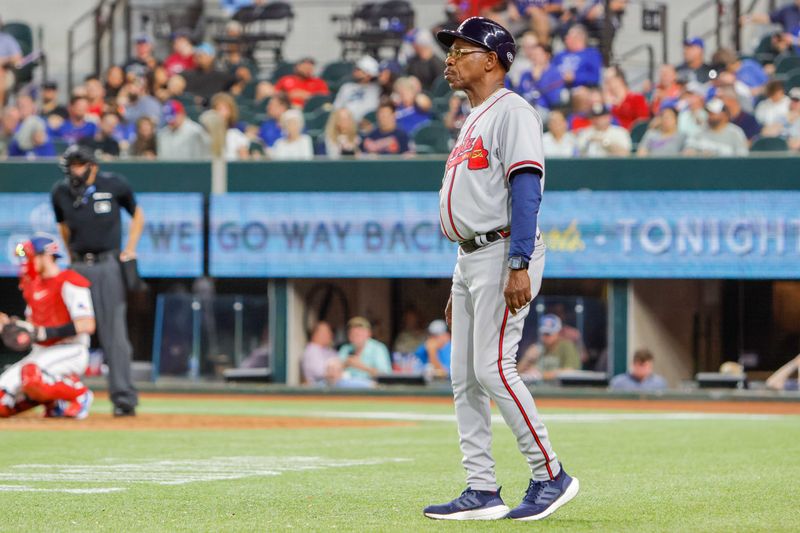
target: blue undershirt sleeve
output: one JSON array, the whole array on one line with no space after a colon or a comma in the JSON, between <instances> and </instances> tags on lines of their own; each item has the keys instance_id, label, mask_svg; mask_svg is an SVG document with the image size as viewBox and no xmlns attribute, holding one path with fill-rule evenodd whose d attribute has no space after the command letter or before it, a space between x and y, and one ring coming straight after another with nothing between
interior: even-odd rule
<instances>
[{"instance_id":1,"label":"blue undershirt sleeve","mask_svg":"<svg viewBox=\"0 0 800 533\"><path fill-rule=\"evenodd\" d=\"M535 245L538 214L542 197L540 175L526 168L512 174L510 179L512 211L511 220L511 242L509 257L519 256L529 262Z\"/></svg>"}]
</instances>

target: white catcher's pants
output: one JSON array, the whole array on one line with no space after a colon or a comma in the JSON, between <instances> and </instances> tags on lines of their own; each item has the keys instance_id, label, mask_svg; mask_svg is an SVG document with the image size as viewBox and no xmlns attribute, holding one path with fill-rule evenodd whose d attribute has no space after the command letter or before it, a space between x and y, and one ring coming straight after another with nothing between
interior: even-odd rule
<instances>
[{"instance_id":1,"label":"white catcher's pants","mask_svg":"<svg viewBox=\"0 0 800 533\"><path fill-rule=\"evenodd\" d=\"M59 379L75 374L82 376L88 366L89 358L88 349L82 344L58 344L48 347L34 345L31 352L25 357L7 369L0 377L0 390L4 390L8 395L16 397L20 393L21 385L21 369L25 364L34 363L41 369L44 375Z\"/></svg>"},{"instance_id":2,"label":"white catcher's pants","mask_svg":"<svg viewBox=\"0 0 800 533\"><path fill-rule=\"evenodd\" d=\"M452 344L451 371L463 464L467 472L467 484L474 490L497 490L494 460L491 453L491 421L490 398L496 402L504 419L517 438L518 446L530 466L533 478L539 480L551 479L558 474L560 467L530 392L516 373L516 356L524 322L529 312L530 305L512 315L506 307L503 290L507 274L507 260L510 243L508 238L485 246L469 254L459 251L452 287ZM541 286L544 267L545 246L539 242L534 252L529 268L532 296L536 296Z\"/></svg>"}]
</instances>

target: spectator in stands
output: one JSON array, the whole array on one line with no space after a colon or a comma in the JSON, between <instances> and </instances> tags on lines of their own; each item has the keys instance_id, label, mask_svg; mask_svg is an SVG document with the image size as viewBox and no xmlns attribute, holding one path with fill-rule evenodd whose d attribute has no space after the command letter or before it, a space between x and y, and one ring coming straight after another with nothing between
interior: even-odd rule
<instances>
[{"instance_id":1,"label":"spectator in stands","mask_svg":"<svg viewBox=\"0 0 800 533\"><path fill-rule=\"evenodd\" d=\"M433 376L439 378L448 377L450 373L451 347L451 335L444 320L438 319L430 323L427 330L428 336L424 343L419 346L414 353L419 360L426 368L430 368L430 371Z\"/></svg>"},{"instance_id":2,"label":"spectator in stands","mask_svg":"<svg viewBox=\"0 0 800 533\"><path fill-rule=\"evenodd\" d=\"M93 118L94 121L99 120L105 109L105 90L103 85L98 76L94 74L86 76L84 83L86 90L88 104L87 111L87 115Z\"/></svg>"},{"instance_id":3,"label":"spectator in stands","mask_svg":"<svg viewBox=\"0 0 800 533\"><path fill-rule=\"evenodd\" d=\"M54 81L45 81L41 87L41 103L39 111L40 115L44 117L49 122L51 116L59 117L62 121L68 119L68 111L66 107L60 103L58 93L58 84Z\"/></svg>"},{"instance_id":4,"label":"spectator in stands","mask_svg":"<svg viewBox=\"0 0 800 533\"><path fill-rule=\"evenodd\" d=\"M345 108L350 110L356 122L360 122L366 114L376 110L380 100L380 86L374 81L379 72L379 64L375 59L369 56L364 56L356 63L353 73L354 82L345 83L339 90L333 105L334 109Z\"/></svg>"},{"instance_id":5,"label":"spectator in stands","mask_svg":"<svg viewBox=\"0 0 800 533\"><path fill-rule=\"evenodd\" d=\"M272 147L275 143L283 134L280 125L280 118L291 106L288 96L281 93L272 96L267 103L266 110L267 118L261 123L259 131L259 137L267 147Z\"/></svg>"},{"instance_id":6,"label":"spectator in stands","mask_svg":"<svg viewBox=\"0 0 800 533\"><path fill-rule=\"evenodd\" d=\"M364 317L354 317L347 322L347 329L348 343L342 346L339 351L339 356L342 361L347 372L351 378L371 379L380 374L391 374L391 362L388 349L384 344L372 338L372 328L370 322Z\"/></svg>"},{"instance_id":7,"label":"spectator in stands","mask_svg":"<svg viewBox=\"0 0 800 533\"><path fill-rule=\"evenodd\" d=\"M708 114L707 127L688 138L683 154L692 155L719 156L746 156L748 152L747 138L741 128L731 123L727 110L722 100L715 98L706 103L706 110Z\"/></svg>"},{"instance_id":8,"label":"spectator in stands","mask_svg":"<svg viewBox=\"0 0 800 533\"><path fill-rule=\"evenodd\" d=\"M543 148L545 156L550 157L559 157L568 158L575 157L578 153L578 145L576 137L568 131L566 119L562 111L556 110L552 110L548 115L547 121L548 131L544 133L543 140Z\"/></svg>"},{"instance_id":9,"label":"spectator in stands","mask_svg":"<svg viewBox=\"0 0 800 533\"><path fill-rule=\"evenodd\" d=\"M448 0L447 5L447 12L450 19L450 23L443 26L453 29L469 17L480 16L493 19L498 19L498 12L506 3L502 0Z\"/></svg>"},{"instance_id":10,"label":"spectator in stands","mask_svg":"<svg viewBox=\"0 0 800 533\"><path fill-rule=\"evenodd\" d=\"M194 69L182 74L186 81L186 91L202 98L207 102L214 94L228 90L236 81L233 75L225 71L216 69L214 66L216 51L214 47L207 43L202 43L195 48L194 61Z\"/></svg>"},{"instance_id":11,"label":"spectator in stands","mask_svg":"<svg viewBox=\"0 0 800 533\"><path fill-rule=\"evenodd\" d=\"M698 37L684 40L683 47L684 62L677 67L678 75L685 78L688 82L695 81L702 83L707 83L710 79L709 75L712 69L704 60L704 40Z\"/></svg>"},{"instance_id":12,"label":"spectator in stands","mask_svg":"<svg viewBox=\"0 0 800 533\"><path fill-rule=\"evenodd\" d=\"M402 130L397 127L397 123L394 104L389 101L385 101L378 106L377 115L377 127L364 138L361 145L361 151L366 154L377 155L389 155L408 154L412 152L408 135Z\"/></svg>"},{"instance_id":13,"label":"spectator in stands","mask_svg":"<svg viewBox=\"0 0 800 533\"><path fill-rule=\"evenodd\" d=\"M639 349L634 353L632 365L629 372L615 376L611 380L609 386L612 390L623 391L656 391L665 390L667 386L666 380L661 376L654 373L654 358L650 350L644 349Z\"/></svg>"},{"instance_id":14,"label":"spectator in stands","mask_svg":"<svg viewBox=\"0 0 800 533\"><path fill-rule=\"evenodd\" d=\"M794 87L789 92L790 105L789 110L782 134L787 140L790 149L796 151L800 150L800 87Z\"/></svg>"},{"instance_id":15,"label":"spectator in stands","mask_svg":"<svg viewBox=\"0 0 800 533\"><path fill-rule=\"evenodd\" d=\"M776 32L771 34L769 40L762 40L754 52L755 56L763 66L765 71L772 76L775 72L775 61L778 56L785 53L796 53L796 49L794 45L795 37L790 33Z\"/></svg>"},{"instance_id":16,"label":"spectator in stands","mask_svg":"<svg viewBox=\"0 0 800 533\"><path fill-rule=\"evenodd\" d=\"M49 132L52 137L56 139L60 139L71 143L75 143L82 138L87 137L92 137L96 131L96 124L87 120L88 104L88 99L84 96L73 96L70 101L68 112L68 119L56 130L50 130Z\"/></svg>"},{"instance_id":17,"label":"spectator in stands","mask_svg":"<svg viewBox=\"0 0 800 533\"><path fill-rule=\"evenodd\" d=\"M283 136L276 140L269 152L270 158L277 160L308 160L313 159L314 153L313 146L313 142L310 136L303 133L304 127L304 119L302 114L299 110L293 109L289 109L283 113L280 119L280 124Z\"/></svg>"},{"instance_id":18,"label":"spectator in stands","mask_svg":"<svg viewBox=\"0 0 800 533\"><path fill-rule=\"evenodd\" d=\"M143 78L136 78L122 89L118 98L118 104L123 109L123 113L126 121L130 123L135 123L140 118L144 116L149 117L157 124L161 122L162 105L156 98L147 93L145 81Z\"/></svg>"},{"instance_id":19,"label":"spectator in stands","mask_svg":"<svg viewBox=\"0 0 800 533\"><path fill-rule=\"evenodd\" d=\"M20 123L15 132L8 149L10 157L52 157L57 155L54 146L47 133L47 125L44 119L37 114L35 101L28 94L21 94L17 96L16 103L19 114Z\"/></svg>"},{"instance_id":20,"label":"spectator in stands","mask_svg":"<svg viewBox=\"0 0 800 533\"><path fill-rule=\"evenodd\" d=\"M224 153L224 157L226 161L233 161L249 159L249 151L250 141L247 137L237 126L239 119L239 110L235 100L229 93L216 93L211 100L211 108L217 112L223 120L225 128Z\"/></svg>"},{"instance_id":21,"label":"spectator in stands","mask_svg":"<svg viewBox=\"0 0 800 533\"><path fill-rule=\"evenodd\" d=\"M553 65L558 71L567 87L590 86L599 86L601 79L602 57L598 49L587 46L587 31L582 25L574 25L567 33L564 39L566 49L556 54L553 60Z\"/></svg>"},{"instance_id":22,"label":"spectator in stands","mask_svg":"<svg viewBox=\"0 0 800 533\"><path fill-rule=\"evenodd\" d=\"M610 12L606 13L606 0L574 0L575 8L575 21L580 24L586 27L589 36L599 41L604 39L606 18L610 18L610 28L612 41L616 32L621 26L621 19L627 5L627 0L609 0L609 6ZM569 26L570 20L564 25Z\"/></svg>"},{"instance_id":23,"label":"spectator in stands","mask_svg":"<svg viewBox=\"0 0 800 533\"><path fill-rule=\"evenodd\" d=\"M547 110L562 106L562 99L569 98L566 90L560 72L551 64L551 48L546 45L536 45L530 52L530 69L522 73L518 85L513 89L535 107Z\"/></svg>"},{"instance_id":24,"label":"spectator in stands","mask_svg":"<svg viewBox=\"0 0 800 533\"><path fill-rule=\"evenodd\" d=\"M677 70L674 66L667 64L663 64L659 69L659 76L655 87L652 92L651 101L651 111L654 115L658 113L662 105L675 106L680 98L684 86L678 82Z\"/></svg>"},{"instance_id":25,"label":"spectator in stands","mask_svg":"<svg viewBox=\"0 0 800 533\"><path fill-rule=\"evenodd\" d=\"M642 156L672 156L682 154L686 139L685 135L679 132L678 127L678 115L676 109L670 106L662 106L656 118L652 121L651 126L644 135L639 143L637 151L637 155Z\"/></svg>"},{"instance_id":26,"label":"spectator in stands","mask_svg":"<svg viewBox=\"0 0 800 533\"><path fill-rule=\"evenodd\" d=\"M421 320L418 312L414 307L409 307L404 311L402 319L402 328L395 340L393 346L393 351L403 353L412 353L421 344L425 342L426 338L426 332L420 326Z\"/></svg>"},{"instance_id":27,"label":"spectator in stands","mask_svg":"<svg viewBox=\"0 0 800 533\"><path fill-rule=\"evenodd\" d=\"M208 137L208 149L210 158L214 160L224 160L225 156L225 145L227 129L225 121L219 113L212 108L201 113L198 118L198 122L202 126Z\"/></svg>"},{"instance_id":28,"label":"spectator in stands","mask_svg":"<svg viewBox=\"0 0 800 533\"><path fill-rule=\"evenodd\" d=\"M324 149L327 156L332 159L338 159L344 156L357 156L360 152L360 146L361 140L357 131L357 126L349 110L344 108L333 111L329 116L326 124L324 138Z\"/></svg>"},{"instance_id":29,"label":"spectator in stands","mask_svg":"<svg viewBox=\"0 0 800 533\"><path fill-rule=\"evenodd\" d=\"M591 126L591 112L594 104L598 103L602 104L602 94L598 91L584 87L577 87L571 91L570 100L570 111L567 117L568 129L576 134L583 129Z\"/></svg>"},{"instance_id":30,"label":"spectator in stands","mask_svg":"<svg viewBox=\"0 0 800 533\"><path fill-rule=\"evenodd\" d=\"M0 110L2 110L6 103L6 91L13 83L13 69L17 67L21 62L22 58L22 51L20 45L13 36L8 33L2 31L3 25L2 19L0 19Z\"/></svg>"},{"instance_id":31,"label":"spectator in stands","mask_svg":"<svg viewBox=\"0 0 800 533\"><path fill-rule=\"evenodd\" d=\"M321 321L314 326L311 332L309 341L304 350L301 361L302 378L304 383L312 385L319 385L325 382L328 361L333 359L338 360L338 354L333 348L334 335L331 327L327 322Z\"/></svg>"},{"instance_id":32,"label":"spectator in stands","mask_svg":"<svg viewBox=\"0 0 800 533\"><path fill-rule=\"evenodd\" d=\"M225 36L233 41L221 43L221 54L220 61L225 70L230 74L236 78L238 86L242 89L253 80L257 71L257 67L251 59L244 56L242 52L242 46L240 40L244 32L242 24L237 21L231 20L225 25Z\"/></svg>"},{"instance_id":33,"label":"spectator in stands","mask_svg":"<svg viewBox=\"0 0 800 533\"><path fill-rule=\"evenodd\" d=\"M705 96L708 92L703 85L698 82L694 81L688 84L678 104L679 113L678 118L678 129L687 139L693 135L698 133L704 129L707 121L707 113L705 109Z\"/></svg>"},{"instance_id":34,"label":"spectator in stands","mask_svg":"<svg viewBox=\"0 0 800 533\"><path fill-rule=\"evenodd\" d=\"M281 77L275 85L275 91L286 93L294 106L303 107L305 103L311 96L320 95L328 95L330 92L326 82L322 78L315 76L315 69L316 61L311 57L305 57L298 62L294 68L294 73Z\"/></svg>"},{"instance_id":35,"label":"spectator in stands","mask_svg":"<svg viewBox=\"0 0 800 533\"><path fill-rule=\"evenodd\" d=\"M166 125L158 131L156 139L157 145L157 154L160 159L175 160L202 160L208 158L209 142L209 137L203 127L187 117L183 104L176 100L169 100L164 105L162 111L163 118Z\"/></svg>"},{"instance_id":36,"label":"spectator in stands","mask_svg":"<svg viewBox=\"0 0 800 533\"><path fill-rule=\"evenodd\" d=\"M722 70L711 82L711 86L707 94L707 100L716 96L718 90L726 88L733 89L739 100L741 107L748 112L753 112L753 96L748 86L741 81L736 79L735 74L726 70Z\"/></svg>"},{"instance_id":37,"label":"spectator in stands","mask_svg":"<svg viewBox=\"0 0 800 533\"><path fill-rule=\"evenodd\" d=\"M431 33L426 30L419 29L415 32L413 43L414 55L409 58L407 62L405 71L407 75L413 76L419 80L424 90L430 90L437 79L442 77L445 66L443 60L435 54L435 42Z\"/></svg>"},{"instance_id":38,"label":"spectator in stands","mask_svg":"<svg viewBox=\"0 0 800 533\"><path fill-rule=\"evenodd\" d=\"M794 0L793 3L785 5L769 13L755 13L741 16L741 23L769 24L772 23L781 25L783 32L791 34L800 29L800 0Z\"/></svg>"},{"instance_id":39,"label":"spectator in stands","mask_svg":"<svg viewBox=\"0 0 800 533\"><path fill-rule=\"evenodd\" d=\"M15 134L19 126L20 120L20 113L16 106L8 106L4 109L0 109L0 158L7 157Z\"/></svg>"},{"instance_id":40,"label":"spectator in stands","mask_svg":"<svg viewBox=\"0 0 800 533\"><path fill-rule=\"evenodd\" d=\"M755 118L763 127L763 131L764 135L775 135L779 132L786 121L789 113L790 99L784 92L784 88L783 83L779 80L770 80L765 87L765 98L757 104L755 111Z\"/></svg>"},{"instance_id":41,"label":"spectator in stands","mask_svg":"<svg viewBox=\"0 0 800 533\"><path fill-rule=\"evenodd\" d=\"M746 58L742 60L732 49L726 48L721 48L715 52L712 58L712 64L720 67L734 75L737 80L745 84L748 88L752 96L759 96L763 91L763 89L769 78L761 65L755 60Z\"/></svg>"},{"instance_id":42,"label":"spectator in stands","mask_svg":"<svg viewBox=\"0 0 800 533\"><path fill-rule=\"evenodd\" d=\"M189 37L189 33L185 31L178 31L173 35L172 50L174 52L165 59L164 65L169 75L179 74L195 69L195 62L194 49Z\"/></svg>"},{"instance_id":43,"label":"spectator in stands","mask_svg":"<svg viewBox=\"0 0 800 533\"><path fill-rule=\"evenodd\" d=\"M507 86L512 88L518 86L520 82L520 78L523 73L531 69L533 49L540 44L538 39L533 32L529 31L524 33L521 37L517 39L519 50L507 74Z\"/></svg>"},{"instance_id":44,"label":"spectator in stands","mask_svg":"<svg viewBox=\"0 0 800 533\"><path fill-rule=\"evenodd\" d=\"M168 78L165 95L166 95L167 99L178 99L186 94L186 81L184 77L176 74Z\"/></svg>"},{"instance_id":45,"label":"spectator in stands","mask_svg":"<svg viewBox=\"0 0 800 533\"><path fill-rule=\"evenodd\" d=\"M153 54L153 41L151 36L147 34L139 34L134 38L135 47L134 56L127 60L123 68L126 74L134 76L145 76L147 72L152 71L157 66L159 62Z\"/></svg>"},{"instance_id":46,"label":"spectator in stands","mask_svg":"<svg viewBox=\"0 0 800 533\"><path fill-rule=\"evenodd\" d=\"M606 71L604 87L606 103L611 106L611 114L619 125L630 131L634 123L640 120L650 119L649 107L643 94L632 92L629 88L623 72L617 66Z\"/></svg>"},{"instance_id":47,"label":"spectator in stands","mask_svg":"<svg viewBox=\"0 0 800 533\"><path fill-rule=\"evenodd\" d=\"M432 103L429 97L422 92L422 87L418 79L412 76L405 76L397 79L394 86L393 98L397 106L395 115L398 127L410 136L417 130L431 121L431 116L430 111Z\"/></svg>"},{"instance_id":48,"label":"spectator in stands","mask_svg":"<svg viewBox=\"0 0 800 533\"><path fill-rule=\"evenodd\" d=\"M351 389L356 389L373 388L376 384L371 378L358 376L353 378L345 369L345 364L338 358L327 360L324 385L331 387Z\"/></svg>"},{"instance_id":49,"label":"spectator in stands","mask_svg":"<svg viewBox=\"0 0 800 533\"><path fill-rule=\"evenodd\" d=\"M151 117L143 116L136 121L136 132L134 141L131 145L129 155L136 157L141 157L154 160L157 154L156 135L156 125Z\"/></svg>"},{"instance_id":50,"label":"spectator in stands","mask_svg":"<svg viewBox=\"0 0 800 533\"><path fill-rule=\"evenodd\" d=\"M100 160L109 160L119 157L121 152L119 143L115 137L116 131L120 122L119 117L115 112L108 111L103 113L97 130L93 136L80 139L77 143L91 149Z\"/></svg>"},{"instance_id":51,"label":"spectator in stands","mask_svg":"<svg viewBox=\"0 0 800 533\"><path fill-rule=\"evenodd\" d=\"M470 111L469 102L465 93L456 90L450 97L448 104L448 109L443 118L444 125L449 129L452 139L456 139L463 124Z\"/></svg>"},{"instance_id":52,"label":"spectator in stands","mask_svg":"<svg viewBox=\"0 0 800 533\"><path fill-rule=\"evenodd\" d=\"M592 157L625 156L630 155L632 143L629 133L624 127L613 125L610 109L599 102L592 109L591 119L592 125L582 130L578 136L578 144L581 155Z\"/></svg>"},{"instance_id":53,"label":"spectator in stands","mask_svg":"<svg viewBox=\"0 0 800 533\"><path fill-rule=\"evenodd\" d=\"M394 90L394 84L399 77L403 74L403 69L399 62L392 60L385 60L380 62L378 70L379 73L376 81L380 88L380 99L391 97Z\"/></svg>"},{"instance_id":54,"label":"spectator in stands","mask_svg":"<svg viewBox=\"0 0 800 533\"><path fill-rule=\"evenodd\" d=\"M125 74L121 66L113 65L106 71L103 88L108 103L112 105L116 100L120 91L125 84L126 80Z\"/></svg>"},{"instance_id":55,"label":"spectator in stands","mask_svg":"<svg viewBox=\"0 0 800 533\"><path fill-rule=\"evenodd\" d=\"M541 44L550 42L550 35L552 30L559 26L559 16L563 11L563 0L513 0L508 3L507 15L510 23L509 29L515 34L524 29L529 28Z\"/></svg>"},{"instance_id":56,"label":"spectator in stands","mask_svg":"<svg viewBox=\"0 0 800 533\"><path fill-rule=\"evenodd\" d=\"M741 128L748 140L749 141L761 132L761 126L753 115L743 110L738 97L733 89L729 87L724 87L717 90L717 96L724 104L727 110L731 123Z\"/></svg>"},{"instance_id":57,"label":"spectator in stands","mask_svg":"<svg viewBox=\"0 0 800 533\"><path fill-rule=\"evenodd\" d=\"M540 317L538 330L539 336L539 343L524 353L518 364L518 372L529 377L539 377L548 380L556 379L561 372L572 370L581 370L580 356L577 348L573 342L560 336L562 325L561 319L553 314L546 314Z\"/></svg>"}]
</instances>

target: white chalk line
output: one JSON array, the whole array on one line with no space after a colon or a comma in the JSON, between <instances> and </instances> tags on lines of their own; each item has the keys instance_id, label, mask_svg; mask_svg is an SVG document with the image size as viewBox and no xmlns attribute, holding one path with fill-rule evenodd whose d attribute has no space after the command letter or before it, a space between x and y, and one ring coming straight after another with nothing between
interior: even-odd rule
<instances>
[{"instance_id":1,"label":"white chalk line","mask_svg":"<svg viewBox=\"0 0 800 533\"><path fill-rule=\"evenodd\" d=\"M755 414L718 413L649 413L586 413L540 414L541 418L546 422L587 423L598 423L640 421L698 421L721 420L756 420L761 421L779 419L785 415ZM315 412L314 416L320 418L385 420L400 421L441 422L457 422L454 414L430 414L387 412ZM492 422L503 422L503 416L496 414L492 416Z\"/></svg>"},{"instance_id":2,"label":"white chalk line","mask_svg":"<svg viewBox=\"0 0 800 533\"><path fill-rule=\"evenodd\" d=\"M200 482L231 480L255 477L277 476L287 472L297 472L335 468L366 466L411 461L403 458L340 459L294 456L284 457L236 456L194 460L169 460L138 462L87 464L20 464L11 466L9 471L0 472L0 481L22 483L59 483L134 484L145 483L172 486ZM0 485L0 492L63 492L75 494L87 494L122 491L127 489L116 487L83 488L45 487L31 487L27 485Z\"/></svg>"}]
</instances>

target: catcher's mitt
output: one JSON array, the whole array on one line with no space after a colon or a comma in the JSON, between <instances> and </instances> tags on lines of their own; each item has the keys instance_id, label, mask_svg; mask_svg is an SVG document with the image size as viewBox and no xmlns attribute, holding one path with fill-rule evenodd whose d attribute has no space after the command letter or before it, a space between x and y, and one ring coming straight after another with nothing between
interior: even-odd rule
<instances>
[{"instance_id":1,"label":"catcher's mitt","mask_svg":"<svg viewBox=\"0 0 800 533\"><path fill-rule=\"evenodd\" d=\"M33 341L33 333L34 329L31 324L18 319L12 318L11 322L5 325L0 332L0 337L7 348L17 352L25 352L29 350Z\"/></svg>"}]
</instances>

